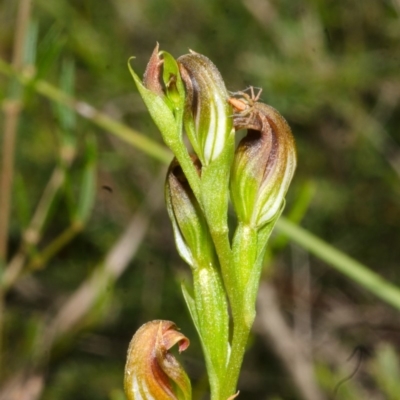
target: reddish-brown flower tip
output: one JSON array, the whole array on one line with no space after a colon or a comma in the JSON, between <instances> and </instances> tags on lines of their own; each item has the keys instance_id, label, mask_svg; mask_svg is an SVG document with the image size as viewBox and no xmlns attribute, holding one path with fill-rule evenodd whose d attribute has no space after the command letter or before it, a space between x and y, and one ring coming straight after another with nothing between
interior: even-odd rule
<instances>
[{"instance_id":1,"label":"reddish-brown flower tip","mask_svg":"<svg viewBox=\"0 0 400 400\"><path fill-rule=\"evenodd\" d=\"M169 351L175 344L179 344L179 352L184 351L189 345L189 339L177 330L176 325L170 321L155 320L145 324L137 331L132 339L128 351L127 361L125 369L125 379L124 383L125 391L128 400L187 400L191 399L191 387L190 382L184 370L173 355Z\"/></svg>"},{"instance_id":2,"label":"reddish-brown flower tip","mask_svg":"<svg viewBox=\"0 0 400 400\"><path fill-rule=\"evenodd\" d=\"M164 92L161 83L161 69L163 62L159 55L159 45L157 42L156 46L148 63L143 77L143 83L146 88L159 95L164 97Z\"/></svg>"}]
</instances>

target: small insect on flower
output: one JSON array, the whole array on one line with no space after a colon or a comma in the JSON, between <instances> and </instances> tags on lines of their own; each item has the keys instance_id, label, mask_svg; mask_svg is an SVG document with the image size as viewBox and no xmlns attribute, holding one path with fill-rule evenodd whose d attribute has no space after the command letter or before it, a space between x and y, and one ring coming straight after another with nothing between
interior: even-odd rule
<instances>
[{"instance_id":1,"label":"small insect on flower","mask_svg":"<svg viewBox=\"0 0 400 400\"><path fill-rule=\"evenodd\" d=\"M293 175L296 164L296 156L294 140L289 126L286 121L278 111L272 107L258 101L260 97L262 90L255 94L254 87L249 87L250 95L244 91L235 93L227 100L235 110L233 121L235 129L247 129L248 133L241 141L237 148L233 164L230 184L232 201L239 220L254 227L260 227L272 220L279 214L283 207L285 195Z\"/></svg>"},{"instance_id":2,"label":"small insect on flower","mask_svg":"<svg viewBox=\"0 0 400 400\"><path fill-rule=\"evenodd\" d=\"M242 96L242 98L229 97L228 101L236 111L242 113L246 111L250 111L251 107L259 100L263 90L260 87L257 94L255 94L253 85L248 88L244 91L232 92L232 96ZM250 95L246 93L246 90L250 90Z\"/></svg>"}]
</instances>

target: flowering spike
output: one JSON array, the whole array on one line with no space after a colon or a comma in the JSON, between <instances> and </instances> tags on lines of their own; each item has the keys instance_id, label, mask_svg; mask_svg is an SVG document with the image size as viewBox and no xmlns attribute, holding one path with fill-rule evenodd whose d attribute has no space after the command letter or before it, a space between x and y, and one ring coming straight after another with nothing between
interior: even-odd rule
<instances>
[{"instance_id":1,"label":"flowering spike","mask_svg":"<svg viewBox=\"0 0 400 400\"><path fill-rule=\"evenodd\" d=\"M257 101L253 98L244 93L240 99L233 98L229 101L237 112L234 119L234 124L236 129L248 128L248 135L240 142L235 155L231 177L231 196L234 207L240 221L255 227L261 227L273 219L279 212L283 205L285 195L295 170L296 162L295 144L290 128L285 120L278 111L271 107Z\"/></svg>"},{"instance_id":2,"label":"flowering spike","mask_svg":"<svg viewBox=\"0 0 400 400\"><path fill-rule=\"evenodd\" d=\"M170 321L156 320L144 324L134 335L129 346L125 372L124 388L128 400L191 400L191 387L189 379L182 367L175 358L169 351L175 344L179 344L179 352L184 351L189 345L189 340L181 333L176 330L176 325Z\"/></svg>"}]
</instances>

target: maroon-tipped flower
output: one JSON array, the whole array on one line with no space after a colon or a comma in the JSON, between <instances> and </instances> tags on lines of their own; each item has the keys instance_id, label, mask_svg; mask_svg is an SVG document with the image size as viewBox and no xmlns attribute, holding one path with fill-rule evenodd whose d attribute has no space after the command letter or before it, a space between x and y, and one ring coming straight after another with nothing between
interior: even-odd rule
<instances>
[{"instance_id":1,"label":"maroon-tipped flower","mask_svg":"<svg viewBox=\"0 0 400 400\"><path fill-rule=\"evenodd\" d=\"M178 331L175 324L171 321L155 320L145 324L135 333L129 346L125 371L124 388L128 400L191 400L191 384L185 372L174 356L169 351L174 345L179 344L179 352L186 350L190 343L188 338Z\"/></svg>"},{"instance_id":2,"label":"maroon-tipped flower","mask_svg":"<svg viewBox=\"0 0 400 400\"><path fill-rule=\"evenodd\" d=\"M222 153L232 129L231 112L231 108L227 101L228 97L228 93L221 75L215 65L205 56L192 51L189 54L182 56L177 59L182 79L185 85L186 91L186 112L184 118L185 127L194 150L200 159L203 166L207 166Z\"/></svg>"},{"instance_id":3,"label":"maroon-tipped flower","mask_svg":"<svg viewBox=\"0 0 400 400\"><path fill-rule=\"evenodd\" d=\"M260 227L272 220L280 213L284 203L284 198L294 173L296 165L296 154L294 140L289 126L279 112L272 107L259 102L244 93L240 99L232 98L230 102L236 111L234 123L236 129L248 129L247 136L238 144L232 168L230 186L233 205L240 221L255 227Z\"/></svg>"}]
</instances>

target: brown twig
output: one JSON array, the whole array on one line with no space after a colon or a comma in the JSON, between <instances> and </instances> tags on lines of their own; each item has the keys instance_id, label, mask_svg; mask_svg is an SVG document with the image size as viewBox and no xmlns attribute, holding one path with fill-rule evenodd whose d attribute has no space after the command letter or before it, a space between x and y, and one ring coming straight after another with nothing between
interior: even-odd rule
<instances>
[{"instance_id":1,"label":"brown twig","mask_svg":"<svg viewBox=\"0 0 400 400\"><path fill-rule=\"evenodd\" d=\"M259 308L258 319L257 317L256 328L269 344L279 358L290 375L299 392L302 399L307 400L321 400L325 398L318 387L315 380L313 370L312 360L307 358L302 350L303 346L301 340L295 337L291 329L288 325L279 307L277 297L274 288L269 284L262 282L260 288L258 300Z\"/></svg>"}]
</instances>

